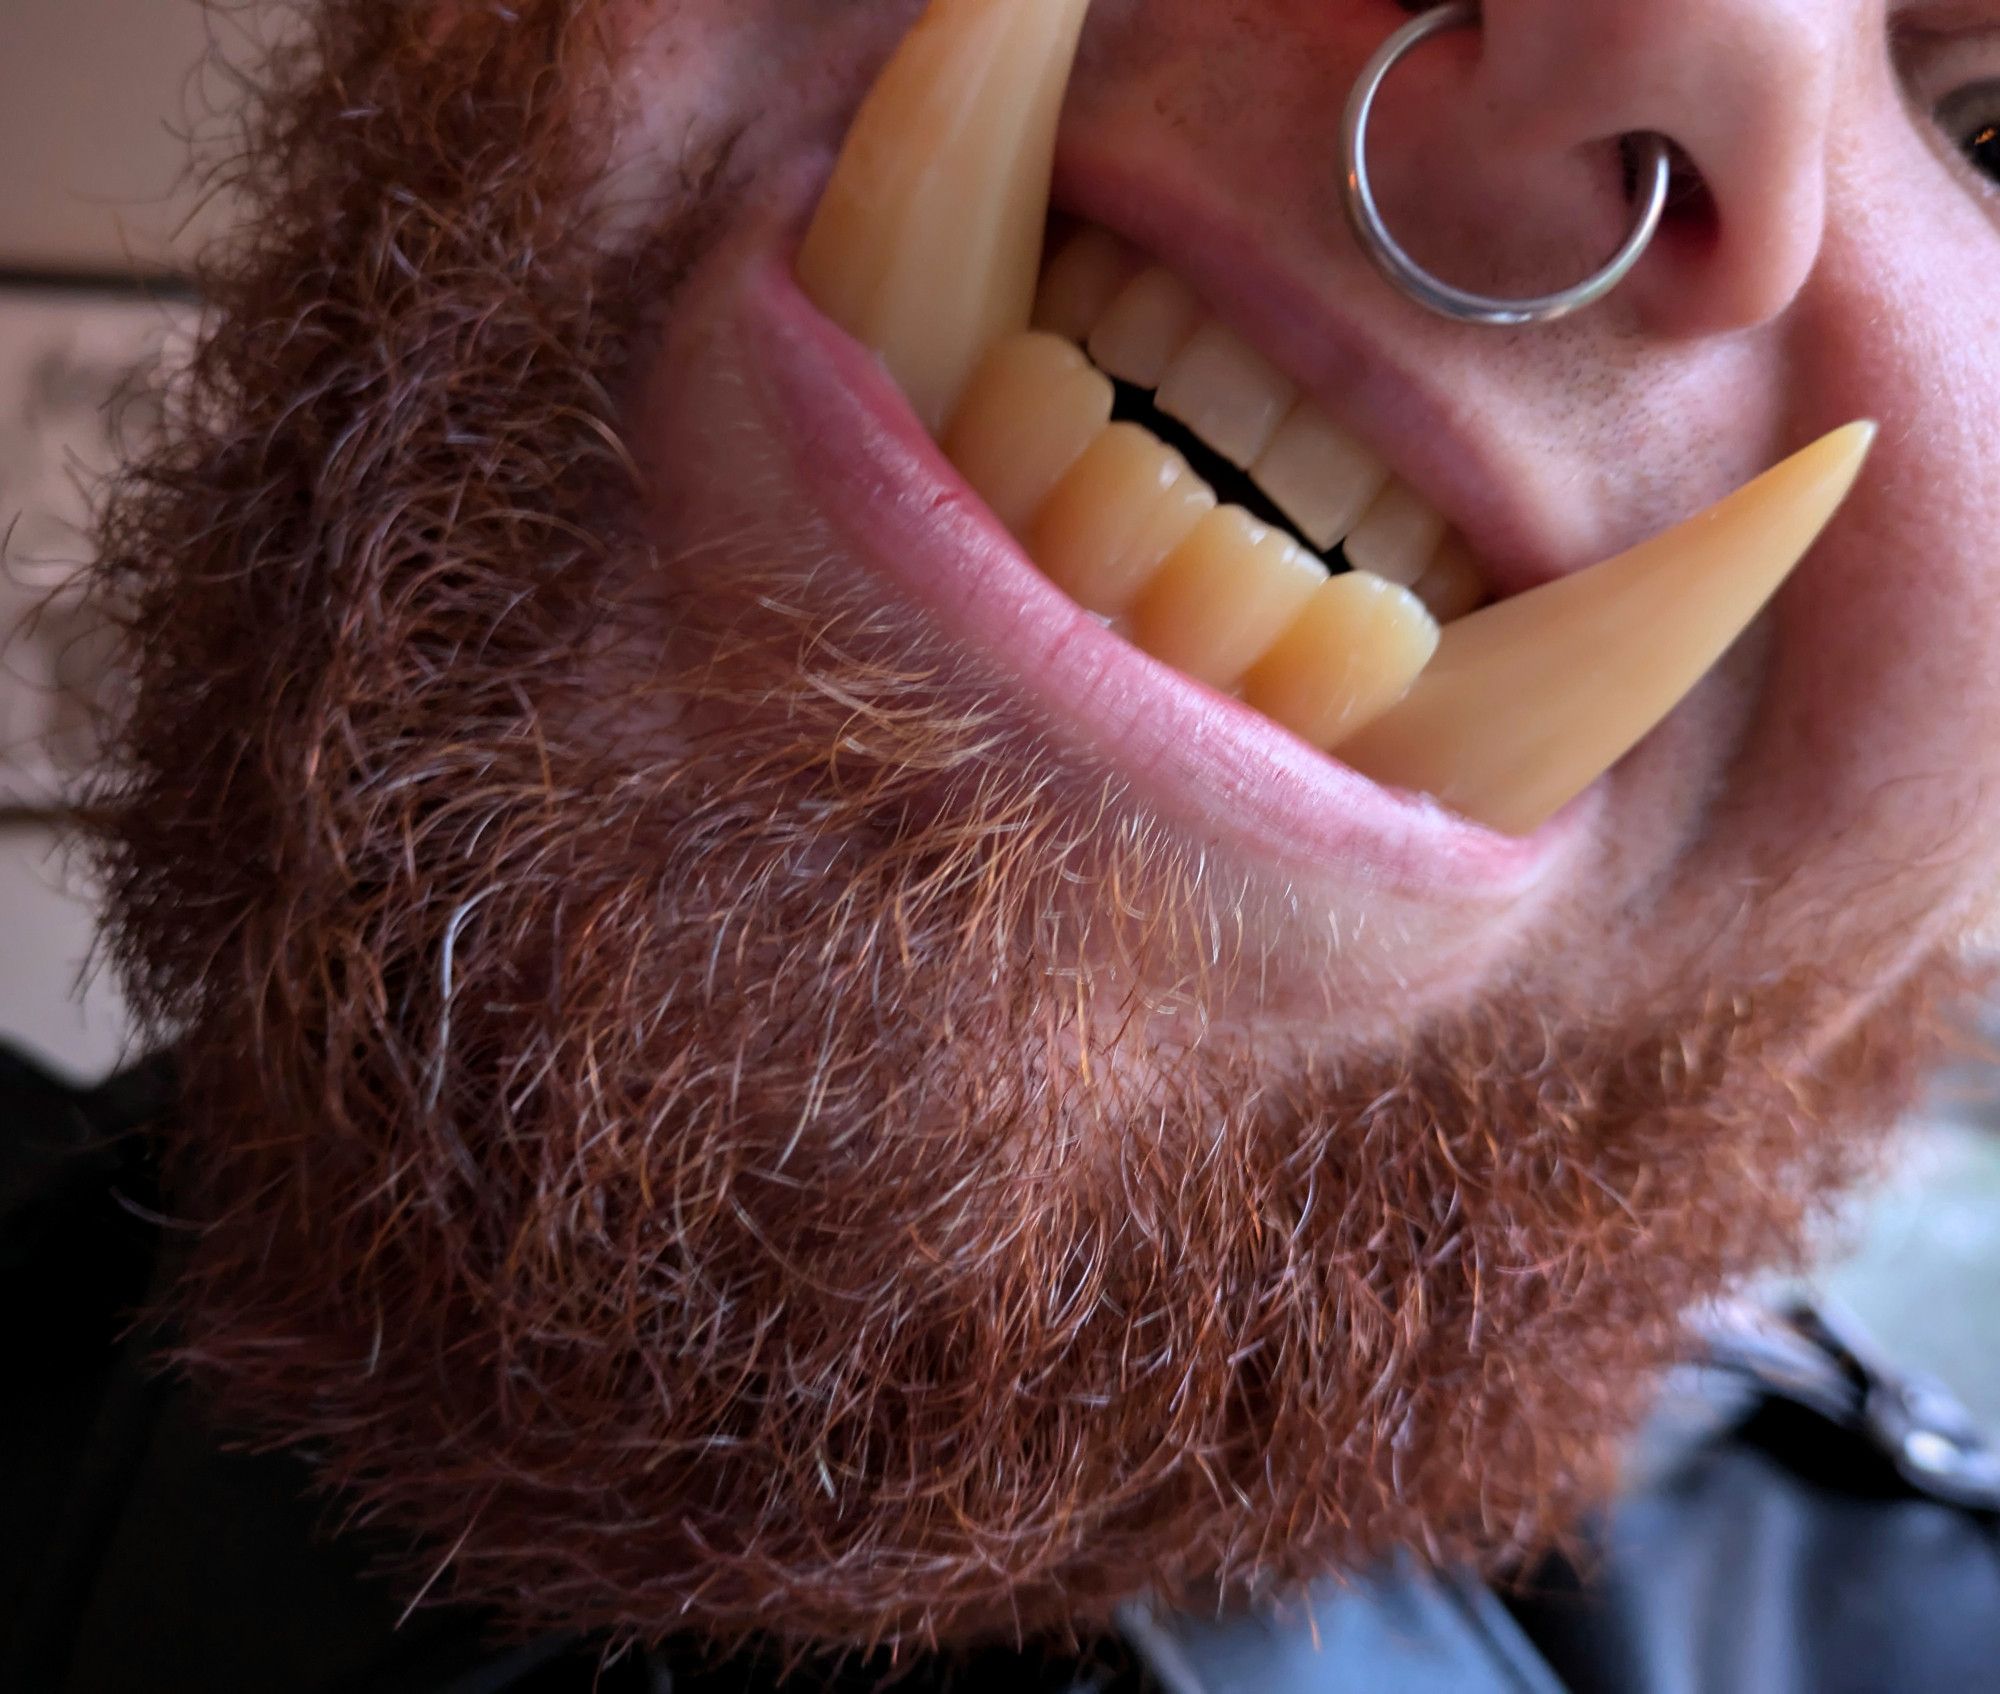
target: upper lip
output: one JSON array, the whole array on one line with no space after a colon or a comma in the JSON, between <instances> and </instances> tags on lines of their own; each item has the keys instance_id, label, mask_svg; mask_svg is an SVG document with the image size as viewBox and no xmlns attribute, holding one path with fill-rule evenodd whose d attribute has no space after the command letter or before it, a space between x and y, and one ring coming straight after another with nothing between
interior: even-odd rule
<instances>
[{"instance_id":1,"label":"upper lip","mask_svg":"<svg viewBox=\"0 0 2000 1694\"><path fill-rule=\"evenodd\" d=\"M1066 131L1057 162L1055 209L1100 225L1184 278L1218 316L1254 345L1459 530L1482 562L1494 593L1515 595L1598 561L1562 544L1552 511L1535 497L1532 477L1510 457L1510 446L1479 427L1447 396L1432 369L1330 304L1323 284L1300 275L1235 202L1171 161L1082 146ZM1355 257L1365 287L1384 287Z\"/></svg>"}]
</instances>

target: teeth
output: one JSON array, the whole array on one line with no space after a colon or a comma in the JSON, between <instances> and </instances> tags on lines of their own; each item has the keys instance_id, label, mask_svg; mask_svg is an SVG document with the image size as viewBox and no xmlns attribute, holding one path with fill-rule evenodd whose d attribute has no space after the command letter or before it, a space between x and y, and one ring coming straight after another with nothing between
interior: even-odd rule
<instances>
[{"instance_id":1,"label":"teeth","mask_svg":"<svg viewBox=\"0 0 2000 1694\"><path fill-rule=\"evenodd\" d=\"M1117 239L1095 228L1081 230L1061 248L1044 273L1034 313L1034 326L1082 345L1138 268L1138 261Z\"/></svg>"},{"instance_id":2,"label":"teeth","mask_svg":"<svg viewBox=\"0 0 2000 1694\"><path fill-rule=\"evenodd\" d=\"M1138 425L1118 422L1102 433L1063 479L1035 517L1026 538L1028 552L1046 574L1086 609L1108 617L1124 614L1167 556L1186 541L1202 518L1216 507L1216 498L1181 456Z\"/></svg>"},{"instance_id":3,"label":"teeth","mask_svg":"<svg viewBox=\"0 0 2000 1694\"><path fill-rule=\"evenodd\" d=\"M1010 531L1018 535L1109 422L1113 401L1112 385L1073 344L1051 335L1029 332L1006 338L991 351L971 380L941 443L947 456Z\"/></svg>"},{"instance_id":4,"label":"teeth","mask_svg":"<svg viewBox=\"0 0 2000 1694\"><path fill-rule=\"evenodd\" d=\"M926 427L936 434L981 355L1003 335L1027 328L1033 304L1048 206L1057 118L1089 0L933 0L878 79L856 118L798 259L800 282L822 311L881 356Z\"/></svg>"},{"instance_id":5,"label":"teeth","mask_svg":"<svg viewBox=\"0 0 2000 1694\"><path fill-rule=\"evenodd\" d=\"M1141 272L1122 289L1090 334L1088 345L1094 363L1117 379L1146 389L1157 389L1176 355L1188 344L1204 314L1193 292L1173 274L1156 267Z\"/></svg>"},{"instance_id":6,"label":"teeth","mask_svg":"<svg viewBox=\"0 0 2000 1694\"><path fill-rule=\"evenodd\" d=\"M1232 687L1281 634L1327 577L1323 566L1287 536L1260 523L1238 507L1223 506L1200 519L1186 541L1173 551L1131 609L1131 638L1147 652L1191 676L1222 689Z\"/></svg>"},{"instance_id":7,"label":"teeth","mask_svg":"<svg viewBox=\"0 0 2000 1694\"><path fill-rule=\"evenodd\" d=\"M1245 677L1242 693L1247 703L1313 744L1328 751L1402 699L1430 661L1440 640L1437 622L1421 602L1406 589L1363 572L1350 572L1324 581L1274 645Z\"/></svg>"},{"instance_id":8,"label":"teeth","mask_svg":"<svg viewBox=\"0 0 2000 1694\"><path fill-rule=\"evenodd\" d=\"M1250 470L1254 481L1317 548L1326 552L1349 533L1388 481L1388 468L1337 425L1314 402L1301 401L1284 421Z\"/></svg>"},{"instance_id":9,"label":"teeth","mask_svg":"<svg viewBox=\"0 0 2000 1694\"><path fill-rule=\"evenodd\" d=\"M1835 431L1696 518L1611 561L1476 612L1444 630L1436 657L1402 703L1338 749L1342 760L1381 782L1427 792L1466 816L1508 833L1529 834L1594 781L1671 711L1745 628L1812 544L1854 483L1876 432L1873 423L1856 423Z\"/></svg>"},{"instance_id":10,"label":"teeth","mask_svg":"<svg viewBox=\"0 0 2000 1694\"><path fill-rule=\"evenodd\" d=\"M1413 585L1429 565L1445 535L1446 520L1398 479L1392 479L1380 492L1342 544L1351 566L1404 585Z\"/></svg>"},{"instance_id":11,"label":"teeth","mask_svg":"<svg viewBox=\"0 0 2000 1694\"><path fill-rule=\"evenodd\" d=\"M1036 294L1059 113L1089 0L933 0L864 100L798 256L799 281L826 314L879 355L925 425L996 514L1083 606L1126 622L1145 651L1218 689L1242 686L1248 703L1382 783L1424 791L1471 818L1515 834L1533 831L1619 759L1684 697L1776 591L1851 488L1875 433L1870 423L1838 430L1687 524L1595 568L1447 622L1484 595L1478 569L1438 515L1234 334L1210 322L1187 285L1093 230L1067 244ZM1104 373L1158 394L1158 403L1248 473L1316 548L1343 542L1355 572L1333 579L1292 539L1216 498L1181 458L1135 425L1109 426L1114 390Z\"/></svg>"},{"instance_id":12,"label":"teeth","mask_svg":"<svg viewBox=\"0 0 2000 1694\"><path fill-rule=\"evenodd\" d=\"M1201 326L1172 361L1161 380L1155 402L1160 411L1179 420L1238 468L1249 468L1268 447L1298 394L1294 385L1242 339L1213 319Z\"/></svg>"},{"instance_id":13,"label":"teeth","mask_svg":"<svg viewBox=\"0 0 2000 1694\"><path fill-rule=\"evenodd\" d=\"M1414 591L1440 623L1450 623L1476 609L1487 596L1484 576L1473 554L1463 540L1455 534L1449 534L1415 584Z\"/></svg>"}]
</instances>

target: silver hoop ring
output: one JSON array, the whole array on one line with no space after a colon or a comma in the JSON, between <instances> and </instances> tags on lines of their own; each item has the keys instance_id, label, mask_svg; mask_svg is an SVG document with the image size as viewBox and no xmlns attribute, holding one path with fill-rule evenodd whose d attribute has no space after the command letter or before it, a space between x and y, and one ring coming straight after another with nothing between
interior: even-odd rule
<instances>
[{"instance_id":1,"label":"silver hoop ring","mask_svg":"<svg viewBox=\"0 0 2000 1694\"><path fill-rule=\"evenodd\" d=\"M1545 296L1512 300L1476 294L1451 286L1420 266L1395 239L1382 218L1375 199L1366 156L1367 135L1375 100L1390 71L1422 42L1449 30L1480 25L1480 8L1470 0L1455 0L1417 17L1390 37L1364 70L1349 99L1344 122L1345 198L1350 222L1372 262L1394 284L1427 310L1457 321L1505 327L1544 323L1563 318L1597 302L1618 286L1639 262L1659 229L1670 189L1671 163L1666 140L1652 133L1641 137L1640 175L1648 184L1636 228L1604 268L1578 285Z\"/></svg>"}]
</instances>

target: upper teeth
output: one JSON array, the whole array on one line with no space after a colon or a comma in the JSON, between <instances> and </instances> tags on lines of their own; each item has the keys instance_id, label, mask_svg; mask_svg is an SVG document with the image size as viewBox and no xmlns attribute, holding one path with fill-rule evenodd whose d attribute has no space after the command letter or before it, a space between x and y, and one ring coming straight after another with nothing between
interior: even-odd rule
<instances>
[{"instance_id":1,"label":"upper teeth","mask_svg":"<svg viewBox=\"0 0 2000 1694\"><path fill-rule=\"evenodd\" d=\"M1326 415L1314 402L1299 401L1251 469L1254 479L1322 552L1330 551L1352 530L1390 479L1386 465Z\"/></svg>"},{"instance_id":2,"label":"upper teeth","mask_svg":"<svg viewBox=\"0 0 2000 1694\"><path fill-rule=\"evenodd\" d=\"M1208 318L1172 357L1156 397L1161 410L1185 423L1232 463L1245 469L1253 465L1267 447L1298 395L1294 385L1227 327Z\"/></svg>"},{"instance_id":3,"label":"upper teeth","mask_svg":"<svg viewBox=\"0 0 2000 1694\"><path fill-rule=\"evenodd\" d=\"M1204 312L1188 287L1162 268L1145 266L1105 231L1087 228L1066 241L1048 267L1034 313L1036 326L1088 345L1092 359L1113 377L1156 392L1155 404L1249 476L1320 552L1329 553L1343 542L1350 564L1424 592L1422 579L1443 547L1447 525L1442 517L1382 462L1235 332Z\"/></svg>"},{"instance_id":4,"label":"upper teeth","mask_svg":"<svg viewBox=\"0 0 2000 1694\"><path fill-rule=\"evenodd\" d=\"M1103 232L1087 232L1056 256L1035 299L1059 112L1089 0L933 0L864 103L799 256L799 279L829 317L876 351L949 456L1054 579L1143 644L1386 782L1419 788L1500 829L1531 830L1594 780L1670 711L1753 617L1809 547L1859 474L1873 426L1840 429L1713 509L1629 554L1463 617L1482 587L1469 551L1436 512L1163 269L1145 267ZM1181 457L1143 430L1110 422L1113 395L1105 374L1157 392L1157 406L1242 469L1316 548L1341 544L1357 571L1330 579L1296 541L1215 500Z\"/></svg>"}]
</instances>

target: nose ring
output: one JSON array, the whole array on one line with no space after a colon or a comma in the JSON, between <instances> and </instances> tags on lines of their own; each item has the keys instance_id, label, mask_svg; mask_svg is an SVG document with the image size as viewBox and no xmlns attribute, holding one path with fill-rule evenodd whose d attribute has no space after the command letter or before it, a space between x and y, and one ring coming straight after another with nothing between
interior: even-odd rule
<instances>
[{"instance_id":1,"label":"nose ring","mask_svg":"<svg viewBox=\"0 0 2000 1694\"><path fill-rule=\"evenodd\" d=\"M1666 140L1654 133L1638 137L1640 181L1646 185L1636 226L1616 254L1600 271L1570 288L1538 297L1510 299L1481 295L1456 288L1424 269L1406 252L1385 224L1374 196L1367 159L1368 130L1376 97L1387 77L1400 61L1429 38L1459 27L1479 27L1480 10L1473 0L1456 0L1419 15L1392 35L1367 65L1350 96L1344 120L1345 198L1349 219L1366 254L1387 279L1425 309L1460 322L1505 327L1544 323L1566 317L1602 299L1622 282L1646 252L1662 222L1672 175Z\"/></svg>"}]
</instances>

